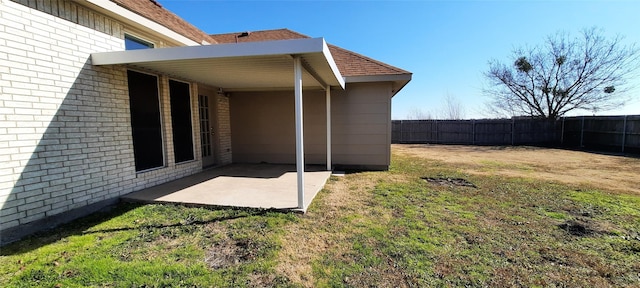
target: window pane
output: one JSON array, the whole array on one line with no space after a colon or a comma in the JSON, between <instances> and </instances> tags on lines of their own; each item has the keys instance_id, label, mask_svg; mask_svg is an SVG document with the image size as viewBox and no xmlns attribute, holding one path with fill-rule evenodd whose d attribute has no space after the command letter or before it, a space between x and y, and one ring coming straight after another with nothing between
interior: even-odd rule
<instances>
[{"instance_id":1,"label":"window pane","mask_svg":"<svg viewBox=\"0 0 640 288\"><path fill-rule=\"evenodd\" d=\"M129 35L125 35L125 50L129 50L146 49L154 48L154 44L145 41L134 37Z\"/></svg>"},{"instance_id":2,"label":"window pane","mask_svg":"<svg viewBox=\"0 0 640 288\"><path fill-rule=\"evenodd\" d=\"M133 71L127 71L129 92L131 119L133 138L134 154L136 171L140 171L164 166L160 110L158 88L158 80L156 76L140 73Z\"/></svg>"},{"instance_id":3,"label":"window pane","mask_svg":"<svg viewBox=\"0 0 640 288\"><path fill-rule=\"evenodd\" d=\"M173 137L175 162L178 163L191 160L194 160L193 135L191 117L191 105L189 84L177 81L169 80L171 112Z\"/></svg>"}]
</instances>

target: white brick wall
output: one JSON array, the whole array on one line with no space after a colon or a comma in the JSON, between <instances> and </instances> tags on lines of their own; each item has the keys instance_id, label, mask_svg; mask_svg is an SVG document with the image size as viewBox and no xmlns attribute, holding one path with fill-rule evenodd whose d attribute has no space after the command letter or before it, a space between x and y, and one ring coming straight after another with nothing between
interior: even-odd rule
<instances>
[{"instance_id":1,"label":"white brick wall","mask_svg":"<svg viewBox=\"0 0 640 288\"><path fill-rule=\"evenodd\" d=\"M216 144L219 148L219 164L228 164L232 163L232 155L231 128L230 113L229 98L224 96L217 96L217 108L217 129L219 136L219 143Z\"/></svg>"},{"instance_id":2,"label":"white brick wall","mask_svg":"<svg viewBox=\"0 0 640 288\"><path fill-rule=\"evenodd\" d=\"M144 173L135 173L127 85L126 68L121 66L90 66L90 53L96 52L124 50L122 25L113 20L85 9L69 1L16 1L38 6L32 8L12 1L0 0L0 111L0 231L131 192L201 171L201 160L178 164L173 163L171 140L165 143L166 167ZM164 140L172 139L167 77L160 76L164 132ZM194 131L198 131L197 109L193 109ZM194 96L191 103L198 103Z\"/></svg>"}]
</instances>

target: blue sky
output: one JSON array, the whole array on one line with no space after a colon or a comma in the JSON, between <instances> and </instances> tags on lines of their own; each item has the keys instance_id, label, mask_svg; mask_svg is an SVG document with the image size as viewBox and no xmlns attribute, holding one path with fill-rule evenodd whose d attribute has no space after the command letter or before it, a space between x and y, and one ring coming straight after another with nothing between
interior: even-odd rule
<instances>
[{"instance_id":1,"label":"blue sky","mask_svg":"<svg viewBox=\"0 0 640 288\"><path fill-rule=\"evenodd\" d=\"M163 6L209 34L286 28L314 37L324 37L328 42L412 72L413 80L392 99L392 119L404 119L415 109L437 117L444 106L446 94L451 95L462 104L467 118L482 118L492 116L484 112L484 103L488 100L481 91L485 83L482 73L488 69L488 61L492 59L506 60L514 47L541 44L546 36L559 31L565 31L577 35L583 28L598 27L611 36L618 34L625 36L625 43L640 43L640 1L328 1L227 1L205 0L159 0ZM621 109L599 113L611 115L622 114L640 114L640 89L637 89L631 103ZM577 114L591 115L586 110Z\"/></svg>"}]
</instances>

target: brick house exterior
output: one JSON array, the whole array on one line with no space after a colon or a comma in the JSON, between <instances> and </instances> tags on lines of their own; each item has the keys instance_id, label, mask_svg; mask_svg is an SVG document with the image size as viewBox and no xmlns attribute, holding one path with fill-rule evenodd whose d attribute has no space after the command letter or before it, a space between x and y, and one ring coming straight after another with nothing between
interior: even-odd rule
<instances>
[{"instance_id":1,"label":"brick house exterior","mask_svg":"<svg viewBox=\"0 0 640 288\"><path fill-rule=\"evenodd\" d=\"M214 129L215 165L226 165L238 159L260 162L266 157L275 162L290 162L292 155L277 151L268 151L252 144L253 128L242 123L254 109L246 104L256 92L239 92L232 95L216 94L217 87L169 75L122 65L95 66L91 62L91 53L125 50L125 36L131 34L154 41L155 48L224 43L223 36L209 36L152 1L113 0L102 6L96 0L76 1L54 1L0 0L0 212L0 243L14 241L28 232L51 227L116 203L122 195L203 171L203 159L199 95L211 90ZM361 77L387 75L399 76L403 87L410 79L411 73L378 62L383 71L370 71L353 75L352 89L338 93L344 97L333 104L338 114L335 130L337 161L349 166L368 166L384 169L389 163L391 97L398 91L397 82L380 80L372 84L354 83L369 81ZM128 71L138 71L157 77L163 154L161 168L136 171L128 78ZM172 106L170 91L172 80L188 84L194 160L175 163ZM382 154L380 163L366 163L370 156L357 154L361 149L355 138L381 142L371 151ZM356 135L360 131L371 131L367 123L372 112L364 111L367 106L377 110L382 118L374 125L379 132ZM343 62L338 61L341 71L350 69L347 58L364 56L348 54ZM362 107L354 115L339 105ZM383 91L380 97L370 97L372 89ZM133 12L139 17L132 20L125 13ZM274 92L285 96L292 92ZM371 105L367 99L379 99ZM268 156L280 153L281 158ZM271 125L265 129L278 129Z\"/></svg>"}]
</instances>

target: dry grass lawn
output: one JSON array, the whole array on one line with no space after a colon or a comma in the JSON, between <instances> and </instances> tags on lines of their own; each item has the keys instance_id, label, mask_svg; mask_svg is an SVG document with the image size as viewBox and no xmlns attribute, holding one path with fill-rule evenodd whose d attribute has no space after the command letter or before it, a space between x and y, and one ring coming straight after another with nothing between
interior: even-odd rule
<instances>
[{"instance_id":1,"label":"dry grass lawn","mask_svg":"<svg viewBox=\"0 0 640 288\"><path fill-rule=\"evenodd\" d=\"M566 199L567 195L555 189L584 190L587 196L595 189L624 195L640 195L640 159L564 150L532 147L486 147L431 145L392 145L394 165L389 172L373 172L357 173L331 179L310 210L299 222L289 224L277 259L276 272L303 287L331 286L363 287L464 286L537 286L564 285L568 287L615 287L624 282L609 281L627 272L608 259L593 256L589 250L599 245L596 239L618 239L616 235L633 235L629 245L638 245L637 231L620 227L628 223L635 227L636 215L615 222L594 218L608 208L595 206L590 202L583 205ZM442 186L428 188L415 182L415 174L429 176L462 177L475 180L483 189ZM587 227L586 233L603 236L583 238L562 233L577 228ZM631 264L631 270L640 269L639 264ZM553 181L560 185L545 184Z\"/></svg>"},{"instance_id":2,"label":"dry grass lawn","mask_svg":"<svg viewBox=\"0 0 640 288\"><path fill-rule=\"evenodd\" d=\"M420 157L421 158L437 160L460 167L466 173L482 175L494 174L507 176L533 178L571 184L583 184L621 192L631 192L640 195L640 158L626 157L600 154L585 152L525 146L467 146L445 145L405 145L393 144L392 149L394 154Z\"/></svg>"},{"instance_id":3,"label":"dry grass lawn","mask_svg":"<svg viewBox=\"0 0 640 288\"><path fill-rule=\"evenodd\" d=\"M351 171L343 177L332 176L304 215L258 210L183 207L179 205L118 205L113 211L95 214L59 228L4 247L0 251L0 287L412 287L640 287L640 159L535 147L488 147L421 145L393 145L390 171Z\"/></svg>"}]
</instances>

